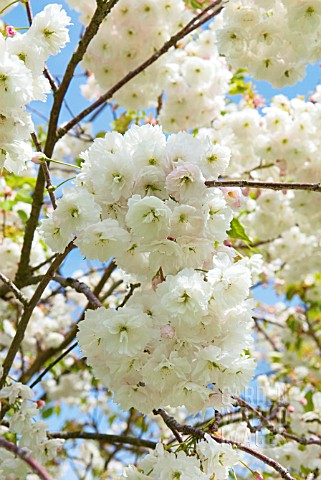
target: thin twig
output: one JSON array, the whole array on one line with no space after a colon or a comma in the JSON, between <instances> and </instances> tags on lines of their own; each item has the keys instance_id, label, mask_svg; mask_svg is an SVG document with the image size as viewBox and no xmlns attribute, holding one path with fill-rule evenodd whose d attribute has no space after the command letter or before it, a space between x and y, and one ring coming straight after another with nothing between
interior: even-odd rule
<instances>
[{"instance_id":1,"label":"thin twig","mask_svg":"<svg viewBox=\"0 0 321 480\"><path fill-rule=\"evenodd\" d=\"M58 139L55 134L62 105L67 91L74 74L76 68L83 58L86 52L88 46L91 41L96 35L101 24L114 6L120 0L98 0L96 9L93 16L68 64L60 85L54 97L54 102L51 111L48 129L48 139L45 151L46 154L50 159L54 146ZM73 126L79 123L77 120Z\"/></svg>"},{"instance_id":2,"label":"thin twig","mask_svg":"<svg viewBox=\"0 0 321 480\"><path fill-rule=\"evenodd\" d=\"M205 184L208 187L238 187L255 188L277 190L303 190L308 191L321 192L321 183L313 183L279 182L268 182L258 181L236 180L215 180L211 181L206 181Z\"/></svg>"},{"instance_id":3,"label":"thin twig","mask_svg":"<svg viewBox=\"0 0 321 480\"><path fill-rule=\"evenodd\" d=\"M27 463L34 473L38 475L42 480L52 480L52 478L44 468L35 460L29 455L29 452L22 448L21 448L1 437L0 440L0 447L5 449L11 452L15 455L19 457L23 462Z\"/></svg>"},{"instance_id":4,"label":"thin twig","mask_svg":"<svg viewBox=\"0 0 321 480\"><path fill-rule=\"evenodd\" d=\"M271 345L273 350L277 352L279 352L280 351L278 347L276 345L274 341L268 334L263 327L262 328L258 321L255 317L253 317L255 324L256 328L264 337L270 344Z\"/></svg>"},{"instance_id":5,"label":"thin twig","mask_svg":"<svg viewBox=\"0 0 321 480\"><path fill-rule=\"evenodd\" d=\"M54 348L50 348L40 353L36 358L33 363L28 370L24 375L20 377L19 381L25 383L39 370L42 366L46 362L54 355L60 352L64 349L75 339L77 332L78 328L77 324L84 317L83 313L77 323L73 324L68 332L65 336L65 338L59 346ZM93 291L93 293L97 299L105 284L110 277L112 273L116 267L116 263L113 261L111 261ZM92 304L88 303L85 309L89 308Z\"/></svg>"},{"instance_id":6,"label":"thin twig","mask_svg":"<svg viewBox=\"0 0 321 480\"><path fill-rule=\"evenodd\" d=\"M28 304L28 300L27 299L23 294L10 279L7 278L4 274L0 273L0 280L7 285L12 292L13 292L15 297L25 306Z\"/></svg>"},{"instance_id":7,"label":"thin twig","mask_svg":"<svg viewBox=\"0 0 321 480\"><path fill-rule=\"evenodd\" d=\"M49 170L47 162L42 162L41 167L43 170L44 175L46 183L46 188L48 192L53 208L56 209L57 207L56 200L54 192L54 187L51 181L51 179ZM35 132L33 132L32 134L31 132L31 137L38 152L42 152L42 149Z\"/></svg>"},{"instance_id":8,"label":"thin twig","mask_svg":"<svg viewBox=\"0 0 321 480\"><path fill-rule=\"evenodd\" d=\"M74 432L56 432L48 433L48 438L59 438L68 440L69 439L88 439L95 440L106 443L110 444L114 444L116 443L133 445L139 447L144 447L152 449L156 449L156 443L152 441L139 438L125 436L123 435L115 435L109 434L93 433L78 431Z\"/></svg>"},{"instance_id":9,"label":"thin twig","mask_svg":"<svg viewBox=\"0 0 321 480\"><path fill-rule=\"evenodd\" d=\"M234 446L250 455L255 457L267 465L271 467L280 474L283 479L288 480L295 480L290 474L288 470L279 463L273 459L257 451L238 442L225 439L212 434L211 433L211 437L218 443L223 444L228 444ZM191 435L197 439L204 439L205 433L202 429L194 427L187 425L182 425L178 422L172 417L167 414L162 408L157 410L153 410L154 415L160 415L163 419L166 425L172 430L172 428L180 432L184 435Z\"/></svg>"},{"instance_id":10,"label":"thin twig","mask_svg":"<svg viewBox=\"0 0 321 480\"><path fill-rule=\"evenodd\" d=\"M60 275L56 274L53 278L53 280L57 282L62 286L65 288L67 287L71 287L72 288L79 293L81 293L85 295L88 300L93 306L94 308L98 308L102 306L102 304L99 300L90 289L87 284L84 283L70 277L65 278Z\"/></svg>"},{"instance_id":11,"label":"thin twig","mask_svg":"<svg viewBox=\"0 0 321 480\"><path fill-rule=\"evenodd\" d=\"M31 389L35 387L50 370L57 364L75 348L77 347L78 343L79 342L76 342L73 344L56 359L44 370L41 373L29 386Z\"/></svg>"}]
</instances>

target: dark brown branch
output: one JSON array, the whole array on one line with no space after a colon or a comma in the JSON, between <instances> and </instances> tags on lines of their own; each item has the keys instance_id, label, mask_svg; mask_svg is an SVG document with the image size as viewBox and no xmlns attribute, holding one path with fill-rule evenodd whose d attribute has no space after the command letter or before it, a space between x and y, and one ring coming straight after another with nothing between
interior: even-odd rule
<instances>
[{"instance_id":1,"label":"dark brown branch","mask_svg":"<svg viewBox=\"0 0 321 480\"><path fill-rule=\"evenodd\" d=\"M21 448L1 437L0 440L0 447L5 449L11 452L15 455L19 457L23 462L27 463L34 473L38 475L42 480L52 480L52 477L48 473L37 461L33 459L25 449Z\"/></svg>"},{"instance_id":2,"label":"dark brown branch","mask_svg":"<svg viewBox=\"0 0 321 480\"><path fill-rule=\"evenodd\" d=\"M5 283L8 287L13 293L16 298L25 306L27 305L28 301L27 299L22 293L16 286L13 282L8 279L4 274L0 273L0 280Z\"/></svg>"},{"instance_id":3,"label":"dark brown branch","mask_svg":"<svg viewBox=\"0 0 321 480\"><path fill-rule=\"evenodd\" d=\"M19 288L24 284L26 277L30 277L30 269L29 265L31 250L34 234L38 224L38 221L42 205L45 180L44 174L42 169L39 169L32 202L31 212L26 224L23 244L21 252L20 259L17 272L15 278L15 283Z\"/></svg>"},{"instance_id":4,"label":"dark brown branch","mask_svg":"<svg viewBox=\"0 0 321 480\"><path fill-rule=\"evenodd\" d=\"M48 192L53 208L56 209L57 207L53 184L52 184L49 170L47 162L42 162L41 167L43 170L44 175L46 184L46 188ZM36 148L37 152L42 152L42 149L35 132L33 132L32 134L31 132L31 137Z\"/></svg>"},{"instance_id":5,"label":"dark brown branch","mask_svg":"<svg viewBox=\"0 0 321 480\"><path fill-rule=\"evenodd\" d=\"M41 297L42 294L49 283L52 279L55 273L66 257L74 247L73 242L70 242L63 253L58 255L40 282L30 300L26 306L17 327L16 333L9 348L8 352L3 364L3 373L0 382L0 388L2 388L4 384L17 352L18 352L20 345L24 338L25 332L33 311Z\"/></svg>"},{"instance_id":6,"label":"dark brown branch","mask_svg":"<svg viewBox=\"0 0 321 480\"><path fill-rule=\"evenodd\" d=\"M76 342L73 344L50 364L49 366L44 369L41 373L30 385L31 389L35 387L50 370L56 365L66 356L75 348L77 347L78 343L79 342Z\"/></svg>"},{"instance_id":7,"label":"dark brown branch","mask_svg":"<svg viewBox=\"0 0 321 480\"><path fill-rule=\"evenodd\" d=\"M74 432L58 432L48 433L48 438L59 438L68 440L69 439L85 439L96 440L100 442L111 444L116 444L114 443L122 444L126 444L133 445L137 447L143 447L153 449L156 447L156 443L151 441L138 438L121 435L104 434L98 433L93 433L78 431Z\"/></svg>"},{"instance_id":8,"label":"dark brown branch","mask_svg":"<svg viewBox=\"0 0 321 480\"><path fill-rule=\"evenodd\" d=\"M62 137L79 122L107 101L119 90L131 80L158 60L163 55L168 52L170 48L174 46L187 35L199 27L218 14L223 9L222 0L218 0L218 2L209 6L196 16L184 27L176 34L171 37L164 45L145 61L133 70L129 72L118 82L92 104L81 112L69 122L58 130L57 135L58 140Z\"/></svg>"},{"instance_id":9,"label":"dark brown branch","mask_svg":"<svg viewBox=\"0 0 321 480\"><path fill-rule=\"evenodd\" d=\"M36 358L33 363L25 374L20 377L19 381L26 383L36 372L37 373L44 363L48 361L51 357L60 352L64 349L75 339L77 332L77 323L73 325L65 336L64 340L58 347L54 348L50 348L40 353ZM98 283L93 292L94 296L98 298L105 284L109 278L116 267L116 263L113 261L111 261ZM85 307L87 308L91 305L89 304ZM83 318L83 314L80 318Z\"/></svg>"},{"instance_id":10,"label":"dark brown branch","mask_svg":"<svg viewBox=\"0 0 321 480\"><path fill-rule=\"evenodd\" d=\"M56 274L53 278L53 280L57 282L65 288L67 287L71 287L72 288L79 293L81 293L85 295L88 300L92 305L94 308L98 308L102 306L102 304L86 284L70 277L66 278Z\"/></svg>"},{"instance_id":11,"label":"dark brown branch","mask_svg":"<svg viewBox=\"0 0 321 480\"><path fill-rule=\"evenodd\" d=\"M277 352L279 352L280 351L278 347L276 345L274 341L268 334L263 327L259 324L258 319L257 320L254 316L253 318L255 323L256 328L270 344L271 345L273 350Z\"/></svg>"},{"instance_id":12,"label":"dark brown branch","mask_svg":"<svg viewBox=\"0 0 321 480\"><path fill-rule=\"evenodd\" d=\"M261 189L282 190L303 190L308 191L321 192L321 183L313 183L279 182L268 182L258 181L236 180L218 180L216 181L206 181L205 184L208 187L236 187L257 188Z\"/></svg>"}]
</instances>

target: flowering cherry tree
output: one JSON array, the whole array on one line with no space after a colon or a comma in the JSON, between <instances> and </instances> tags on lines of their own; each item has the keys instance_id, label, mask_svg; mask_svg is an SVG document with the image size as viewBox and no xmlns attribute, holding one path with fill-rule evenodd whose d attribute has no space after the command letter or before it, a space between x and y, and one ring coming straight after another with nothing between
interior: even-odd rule
<instances>
[{"instance_id":1,"label":"flowering cherry tree","mask_svg":"<svg viewBox=\"0 0 321 480\"><path fill-rule=\"evenodd\" d=\"M321 480L321 212L318 206L321 190L321 85L308 97L290 99L279 93L267 104L249 78L269 81L277 89L304 78L306 66L321 60L321 3L317 0L68 0L62 5L47 3L42 7L25 0L0 0L0 170L0 422L0 477L5 480L74 479L248 480L252 479ZM64 49L79 21L82 26L80 38L60 75L50 71L46 61ZM80 92L87 106L74 115L68 104L76 75L81 77ZM24 29L8 22L8 12L15 7L28 26ZM264 288L279 295L273 306L257 300ZM37 120L43 115L33 101L46 102L46 124ZM65 108L69 119L60 120Z\"/></svg>"}]
</instances>

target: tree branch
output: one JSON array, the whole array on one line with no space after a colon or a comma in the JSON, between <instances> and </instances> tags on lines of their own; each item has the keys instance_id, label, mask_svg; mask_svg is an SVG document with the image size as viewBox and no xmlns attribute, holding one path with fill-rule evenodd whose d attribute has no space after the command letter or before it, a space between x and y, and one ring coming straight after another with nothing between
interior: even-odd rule
<instances>
[{"instance_id":1,"label":"tree branch","mask_svg":"<svg viewBox=\"0 0 321 480\"><path fill-rule=\"evenodd\" d=\"M13 292L15 297L25 306L28 304L28 300L16 286L13 282L8 279L4 274L0 273L0 280L7 285L12 292Z\"/></svg>"},{"instance_id":2,"label":"tree branch","mask_svg":"<svg viewBox=\"0 0 321 480\"><path fill-rule=\"evenodd\" d=\"M51 265L36 289L33 295L28 303L25 307L24 311L18 324L16 333L9 348L8 352L3 364L3 373L0 382L0 388L2 388L4 384L17 352L18 352L20 345L24 338L25 332L33 311L41 297L42 294L57 270L70 251L75 247L72 241L67 246L62 254L58 255Z\"/></svg>"},{"instance_id":3,"label":"tree branch","mask_svg":"<svg viewBox=\"0 0 321 480\"><path fill-rule=\"evenodd\" d=\"M282 190L303 190L308 191L321 192L321 183L313 183L279 182L268 182L258 181L236 180L214 180L212 181L206 181L205 184L208 187L238 187L257 188L261 189Z\"/></svg>"},{"instance_id":4,"label":"tree branch","mask_svg":"<svg viewBox=\"0 0 321 480\"><path fill-rule=\"evenodd\" d=\"M240 450L244 451L250 455L255 457L278 472L284 480L296 480L290 475L289 471L276 461L273 459L257 451L238 442L224 439L215 435L211 434L211 436L217 443L224 444L229 444L236 447ZM180 432L184 435L191 435L197 439L204 439L205 432L201 429L187 425L182 425L178 422L172 417L167 414L162 408L157 410L153 410L154 415L160 415L163 419L165 423L172 431L173 427L175 430Z\"/></svg>"},{"instance_id":5,"label":"tree branch","mask_svg":"<svg viewBox=\"0 0 321 480\"><path fill-rule=\"evenodd\" d=\"M95 440L106 443L111 444L119 443L120 444L126 444L133 445L139 447L144 447L152 449L155 449L156 443L151 441L138 438L121 435L117 435L96 433L93 433L77 431L75 432L58 432L48 433L48 438L59 438L67 440L70 439L86 439Z\"/></svg>"},{"instance_id":6,"label":"tree branch","mask_svg":"<svg viewBox=\"0 0 321 480\"><path fill-rule=\"evenodd\" d=\"M27 451L6 440L5 438L1 437L0 440L0 447L5 449L11 452L20 458L21 460L29 465L34 473L35 473L43 480L52 480L52 478L44 468L35 460L29 455Z\"/></svg>"},{"instance_id":7,"label":"tree branch","mask_svg":"<svg viewBox=\"0 0 321 480\"><path fill-rule=\"evenodd\" d=\"M57 282L65 288L67 287L71 287L72 288L79 293L81 293L85 295L88 300L93 306L94 308L98 308L102 306L102 304L86 284L70 277L65 278L60 275L56 274L53 278L53 280Z\"/></svg>"}]
</instances>

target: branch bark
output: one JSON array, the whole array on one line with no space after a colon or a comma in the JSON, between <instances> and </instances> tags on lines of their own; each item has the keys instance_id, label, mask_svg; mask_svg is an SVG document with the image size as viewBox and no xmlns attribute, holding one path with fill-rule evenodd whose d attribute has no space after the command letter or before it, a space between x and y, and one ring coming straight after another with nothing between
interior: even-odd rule
<instances>
[{"instance_id":1,"label":"branch bark","mask_svg":"<svg viewBox=\"0 0 321 480\"><path fill-rule=\"evenodd\" d=\"M313 183L279 182L250 181L244 180L216 180L214 181L206 181L205 185L210 188L215 187L238 187L257 188L261 189L282 190L303 190L308 191L321 192L321 183Z\"/></svg>"},{"instance_id":2,"label":"branch bark","mask_svg":"<svg viewBox=\"0 0 321 480\"><path fill-rule=\"evenodd\" d=\"M63 253L57 256L53 263L51 265L36 289L35 292L26 306L19 322L16 333L9 348L8 352L3 364L3 373L0 382L0 388L2 388L12 365L15 357L24 338L25 332L33 311L41 297L42 294L57 270L68 254L74 247L73 242L70 242Z\"/></svg>"},{"instance_id":3,"label":"branch bark","mask_svg":"<svg viewBox=\"0 0 321 480\"><path fill-rule=\"evenodd\" d=\"M48 438L58 438L67 440L70 439L86 439L95 440L106 443L111 444L119 443L120 444L126 444L133 445L137 447L144 447L152 449L156 449L156 443L151 441L139 438L120 435L105 434L76 431L77 432L58 432L48 433Z\"/></svg>"}]
</instances>

